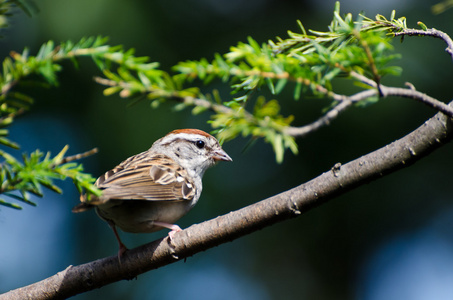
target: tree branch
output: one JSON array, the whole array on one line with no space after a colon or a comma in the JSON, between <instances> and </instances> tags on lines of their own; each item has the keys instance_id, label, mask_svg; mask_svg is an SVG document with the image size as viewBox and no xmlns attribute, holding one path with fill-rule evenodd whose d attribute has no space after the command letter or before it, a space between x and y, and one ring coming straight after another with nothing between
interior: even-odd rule
<instances>
[{"instance_id":1,"label":"tree branch","mask_svg":"<svg viewBox=\"0 0 453 300\"><path fill-rule=\"evenodd\" d=\"M189 96L181 96L176 93L167 92L164 96L163 94L162 97L167 98L173 100L177 102L184 103L185 105L200 106L210 110L217 113L230 113L234 111L232 109L224 105L219 104L203 99L193 97ZM102 85L113 87L118 86L122 88L124 92L130 89L130 84L124 81L118 82L97 76L94 77L94 81ZM127 93L122 93L121 91L120 96L123 97L128 97L131 96ZM143 93L154 93L153 89L148 89L150 90L143 91Z\"/></svg>"},{"instance_id":2,"label":"tree branch","mask_svg":"<svg viewBox=\"0 0 453 300\"><path fill-rule=\"evenodd\" d=\"M392 87L382 87L382 91L384 96L396 96L413 99L421 102L445 114L450 117L453 117L453 108L450 106L428 95L413 89L398 88Z\"/></svg>"},{"instance_id":3,"label":"tree branch","mask_svg":"<svg viewBox=\"0 0 453 300\"><path fill-rule=\"evenodd\" d=\"M101 259L78 266L70 266L61 272L42 281L0 295L0 299L12 300L17 299L64 299L120 280L131 279L143 273L186 258L197 253L238 238L278 222L296 217L325 202L356 187L410 165L421 159L453 138L451 119L439 112L417 129L404 137L382 148L361 157L344 165L337 163L333 168L308 182L292 189L241 209L202 223L193 225L175 235L171 242L166 238L161 239L128 251L123 256L120 264L116 256Z\"/></svg>"},{"instance_id":4,"label":"tree branch","mask_svg":"<svg viewBox=\"0 0 453 300\"><path fill-rule=\"evenodd\" d=\"M293 127L291 126L284 129L286 134L300 138L320 128L329 124L352 104L374 96L380 96L385 97L392 96L396 96L413 99L421 102L445 114L450 117L453 117L453 108L450 106L440 101L412 88L405 88L387 87L379 84L379 91L374 89L362 91L350 96L343 96L339 103L335 106L323 116L312 123L299 127ZM364 81L363 76L357 74L357 79L376 88L377 84L370 80ZM341 98L337 97L337 101Z\"/></svg>"},{"instance_id":5,"label":"tree branch","mask_svg":"<svg viewBox=\"0 0 453 300\"><path fill-rule=\"evenodd\" d=\"M323 127L328 125L337 117L350 106L354 103L354 102L347 98L340 102L336 105L323 116L311 123L307 125L300 127L296 127L290 126L284 129L284 132L289 135L295 137L302 137L307 135ZM374 94L374 91L370 90L365 92L369 94Z\"/></svg>"},{"instance_id":6,"label":"tree branch","mask_svg":"<svg viewBox=\"0 0 453 300\"><path fill-rule=\"evenodd\" d=\"M321 128L328 125L337 117L351 105L355 103L369 98L375 96L380 96L384 97L391 96L398 96L406 98L410 98L421 102L453 118L453 108L442 102L412 88L399 88L380 85L378 91L376 82L362 75L352 71L350 76L376 89L365 90L349 96L338 94L325 90L321 90L321 86L318 87L318 91L325 94L330 97L338 103L323 116L312 123L299 127L288 126L284 129L284 133L294 137L300 138ZM217 113L231 113L235 111L227 106L203 99L187 96L181 96L176 93L162 96L189 106L200 106ZM130 88L126 82L119 82L95 76L94 80L98 83L108 86L119 86L127 90ZM249 112L245 110L243 112L245 118L253 120L254 116ZM153 91L145 91L151 93Z\"/></svg>"},{"instance_id":7,"label":"tree branch","mask_svg":"<svg viewBox=\"0 0 453 300\"><path fill-rule=\"evenodd\" d=\"M60 164L62 164L82 159L95 154L99 152L98 148L94 148L92 149L82 153L77 154L70 156L65 157L61 160Z\"/></svg>"},{"instance_id":8,"label":"tree branch","mask_svg":"<svg viewBox=\"0 0 453 300\"><path fill-rule=\"evenodd\" d=\"M393 32L395 36L429 36L437 38L444 40L448 47L444 50L453 58L453 41L450 37L449 35L442 31L433 28L424 30L416 29L412 29L406 28L401 31L397 32Z\"/></svg>"}]
</instances>

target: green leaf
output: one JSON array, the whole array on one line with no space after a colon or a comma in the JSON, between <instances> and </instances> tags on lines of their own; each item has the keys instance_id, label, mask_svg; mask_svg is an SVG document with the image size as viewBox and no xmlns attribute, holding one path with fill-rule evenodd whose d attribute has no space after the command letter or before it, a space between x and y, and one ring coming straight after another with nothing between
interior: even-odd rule
<instances>
[{"instance_id":1,"label":"green leaf","mask_svg":"<svg viewBox=\"0 0 453 300\"><path fill-rule=\"evenodd\" d=\"M12 117L5 117L0 119L0 127L5 127L9 125L13 122L14 118Z\"/></svg>"},{"instance_id":2,"label":"green leaf","mask_svg":"<svg viewBox=\"0 0 453 300\"><path fill-rule=\"evenodd\" d=\"M422 22L420 21L416 23L423 29L421 30L427 31L428 30L427 26Z\"/></svg>"},{"instance_id":3,"label":"green leaf","mask_svg":"<svg viewBox=\"0 0 453 300\"><path fill-rule=\"evenodd\" d=\"M113 86L115 87L111 87L104 89L103 93L104 95L105 96L109 96L117 93L121 91L123 89L119 86Z\"/></svg>"},{"instance_id":4,"label":"green leaf","mask_svg":"<svg viewBox=\"0 0 453 300\"><path fill-rule=\"evenodd\" d=\"M208 108L201 106L195 106L192 110L192 114L197 115L202 113L206 111Z\"/></svg>"},{"instance_id":5,"label":"green leaf","mask_svg":"<svg viewBox=\"0 0 453 300\"><path fill-rule=\"evenodd\" d=\"M11 193L5 192L4 194L7 196L15 199L30 205L32 206L36 206L38 205L34 202L29 200L24 191L22 195L23 196L19 196Z\"/></svg>"},{"instance_id":6,"label":"green leaf","mask_svg":"<svg viewBox=\"0 0 453 300\"><path fill-rule=\"evenodd\" d=\"M47 180L41 179L39 183L50 190L59 194L62 194L62 190L57 186L53 184L51 180Z\"/></svg>"},{"instance_id":7,"label":"green leaf","mask_svg":"<svg viewBox=\"0 0 453 300\"><path fill-rule=\"evenodd\" d=\"M60 164L64 157L64 156L69 148L69 145L65 145L65 147L53 158L52 163L56 165Z\"/></svg>"},{"instance_id":8,"label":"green leaf","mask_svg":"<svg viewBox=\"0 0 453 300\"><path fill-rule=\"evenodd\" d=\"M279 79L277 82L277 84L275 88L275 93L278 94L283 90L286 85L288 81L288 79L284 78L283 79Z\"/></svg>"},{"instance_id":9,"label":"green leaf","mask_svg":"<svg viewBox=\"0 0 453 300\"><path fill-rule=\"evenodd\" d=\"M273 82L270 78L266 78L265 80L267 84L269 89L274 96L276 93L275 88Z\"/></svg>"},{"instance_id":10,"label":"green leaf","mask_svg":"<svg viewBox=\"0 0 453 300\"><path fill-rule=\"evenodd\" d=\"M180 103L178 104L174 106L173 105L173 110L176 111L181 111L185 109L187 107L185 103Z\"/></svg>"},{"instance_id":11,"label":"green leaf","mask_svg":"<svg viewBox=\"0 0 453 300\"><path fill-rule=\"evenodd\" d=\"M295 100L299 100L301 95L302 83L301 81L297 81L296 84L294 92L294 98Z\"/></svg>"},{"instance_id":12,"label":"green leaf","mask_svg":"<svg viewBox=\"0 0 453 300\"><path fill-rule=\"evenodd\" d=\"M20 149L20 146L16 143L4 137L0 137L0 144L10 147L14 149Z\"/></svg>"},{"instance_id":13,"label":"green leaf","mask_svg":"<svg viewBox=\"0 0 453 300\"><path fill-rule=\"evenodd\" d=\"M335 68L326 73L323 77L323 82L327 82L333 80L337 75L341 73L341 70L339 68Z\"/></svg>"},{"instance_id":14,"label":"green leaf","mask_svg":"<svg viewBox=\"0 0 453 300\"><path fill-rule=\"evenodd\" d=\"M0 198L0 205L6 206L7 207L16 209L21 210L22 210L22 207L16 204L8 202Z\"/></svg>"},{"instance_id":15,"label":"green leaf","mask_svg":"<svg viewBox=\"0 0 453 300\"><path fill-rule=\"evenodd\" d=\"M280 134L276 134L274 140L272 143L276 157L276 159L277 163L281 163L283 161L284 153L284 149L282 141L282 137Z\"/></svg>"}]
</instances>

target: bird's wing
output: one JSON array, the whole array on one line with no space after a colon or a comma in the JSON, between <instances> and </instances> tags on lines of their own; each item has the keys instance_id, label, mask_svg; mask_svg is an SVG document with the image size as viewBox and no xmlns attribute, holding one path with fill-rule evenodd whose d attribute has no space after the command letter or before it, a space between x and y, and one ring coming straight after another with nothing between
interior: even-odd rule
<instances>
[{"instance_id":1,"label":"bird's wing","mask_svg":"<svg viewBox=\"0 0 453 300\"><path fill-rule=\"evenodd\" d=\"M157 155L151 156L145 152L130 158L97 179L96 184L102 191L102 196L92 203L96 205L103 203L111 199L134 200L165 201L175 201L192 200L196 193L196 188L192 181L188 178L186 170L179 166L171 159L163 155Z\"/></svg>"}]
</instances>

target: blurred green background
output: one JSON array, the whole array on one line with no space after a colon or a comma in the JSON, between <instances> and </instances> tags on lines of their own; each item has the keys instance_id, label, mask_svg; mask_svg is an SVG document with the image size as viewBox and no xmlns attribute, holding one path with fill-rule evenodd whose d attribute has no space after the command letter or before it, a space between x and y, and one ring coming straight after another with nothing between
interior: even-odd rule
<instances>
[{"instance_id":1,"label":"blurred green background","mask_svg":"<svg viewBox=\"0 0 453 300\"><path fill-rule=\"evenodd\" d=\"M268 228L174 264L139 276L136 280L120 282L77 296L73 299L397 299L453 299L453 264L452 145L447 145L415 165L355 190L297 218ZM297 30L296 20L300 19L307 29L326 30L331 18L335 1L257 0L124 1L114 0L43 0L35 2L38 9L31 18L21 13L15 15L0 41L1 57L6 57L11 50L20 52L27 46L35 54L42 43L51 40L58 42L96 35L110 36L110 45L121 44L160 63L167 70L179 61L188 59L211 58L215 52L224 53L233 45L251 36L260 42L286 35L287 30ZM245 206L300 184L328 170L337 162L344 163L385 145L413 130L436 112L409 99L388 98L366 108L353 108L327 127L299 141L300 151L297 157L288 152L282 165L277 164L270 146L260 141L246 149L248 139L238 139L223 146L235 162L220 164L205 175L203 193L199 204L178 223L183 228ZM148 149L155 140L176 128L193 127L209 131L209 113L194 117L187 111L173 113L170 104L154 110L145 102L127 108L127 101L116 96L104 97L100 86L93 82L92 77L100 74L89 59L82 59L78 71L68 62L60 76L60 87L50 89L28 88L27 92L37 99L32 111L19 118L11 128L11 138L21 144L21 151L30 152L37 148L56 154L66 143L71 146L69 153L76 154L98 146L100 153L83 161L86 170L96 176L108 170L127 157ZM22 212L0 207L0 293L41 280L66 268L117 253L117 245L111 230L94 213L72 214L71 207L78 203L78 195L70 182L64 182L64 195L46 194L37 207L25 207ZM403 44L395 40L395 48L403 57L396 63L404 68L401 78L385 78L383 84L401 86L408 80L418 89L444 101L451 101L452 62L442 41L429 38L405 38ZM415 0L393 1L363 1L341 0L342 13L351 12L356 15L362 11L370 18L379 13L389 17L392 10L397 9L397 16L407 16L409 27L416 27L417 20L453 35L452 10L437 16L430 14L430 7L438 1ZM296 114L295 125L302 125L316 119L327 102L314 99L293 100L290 92L280 97L284 115ZM152 234L121 234L126 245L134 247L166 235L166 230ZM227 90L219 85L223 98L228 99ZM341 89L342 81L334 83Z\"/></svg>"}]
</instances>

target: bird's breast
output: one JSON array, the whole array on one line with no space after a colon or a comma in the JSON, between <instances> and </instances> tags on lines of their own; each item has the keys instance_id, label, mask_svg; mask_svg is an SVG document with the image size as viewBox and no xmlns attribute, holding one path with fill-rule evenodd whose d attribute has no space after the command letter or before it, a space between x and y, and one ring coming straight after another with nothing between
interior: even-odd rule
<instances>
[{"instance_id":1,"label":"bird's breast","mask_svg":"<svg viewBox=\"0 0 453 300\"><path fill-rule=\"evenodd\" d=\"M145 233L154 232L162 229L162 227L153 225L155 221L173 224L183 216L195 205L196 201L158 201L136 200L109 200L108 205L99 205L96 209L99 216L104 220L112 222L123 231L134 233Z\"/></svg>"}]
</instances>

